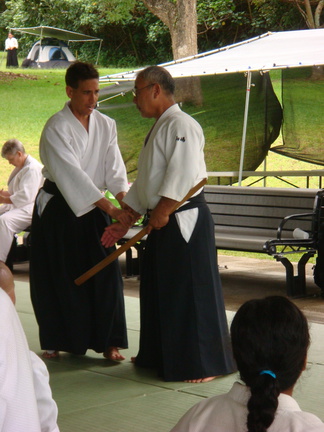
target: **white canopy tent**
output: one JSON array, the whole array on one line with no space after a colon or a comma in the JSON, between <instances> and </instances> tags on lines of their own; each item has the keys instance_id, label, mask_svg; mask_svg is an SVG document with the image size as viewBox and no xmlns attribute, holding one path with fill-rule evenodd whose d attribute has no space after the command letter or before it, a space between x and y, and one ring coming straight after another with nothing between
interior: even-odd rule
<instances>
[{"instance_id":1,"label":"white canopy tent","mask_svg":"<svg viewBox=\"0 0 324 432\"><path fill-rule=\"evenodd\" d=\"M161 64L159 65L166 68L174 78L199 76L234 73L241 72L247 75L246 96L239 175L239 184L241 184L242 177L249 104L249 100L251 85L251 71L267 71L279 69L324 65L324 28L323 29L301 30L282 32L269 32L258 37L235 44L193 56ZM133 82L139 69L133 71L100 77L101 84L110 82L119 83L127 81ZM118 93L118 85L115 92Z\"/></svg>"},{"instance_id":2,"label":"white canopy tent","mask_svg":"<svg viewBox=\"0 0 324 432\"><path fill-rule=\"evenodd\" d=\"M67 30L46 26L39 26L35 27L17 28L12 28L11 30L33 35L40 37L40 44L42 44L42 39L46 37L66 41L67 43L72 42L90 42L99 41L99 48L97 56L96 65L98 61L101 48L102 43L102 39L98 38Z\"/></svg>"},{"instance_id":3,"label":"white canopy tent","mask_svg":"<svg viewBox=\"0 0 324 432\"><path fill-rule=\"evenodd\" d=\"M324 65L324 29L315 29L313 30L301 30L282 32L269 32L258 37L254 38L235 44L189 57L166 63L160 64L170 72L174 78L242 72L263 71L296 67ZM110 75L102 78L103 81L133 81L138 70L125 73Z\"/></svg>"}]
</instances>

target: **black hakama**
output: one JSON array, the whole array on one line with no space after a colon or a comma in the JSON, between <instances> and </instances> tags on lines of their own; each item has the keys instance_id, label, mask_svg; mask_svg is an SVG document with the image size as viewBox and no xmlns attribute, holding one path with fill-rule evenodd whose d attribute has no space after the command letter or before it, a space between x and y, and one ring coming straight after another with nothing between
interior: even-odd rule
<instances>
[{"instance_id":1,"label":"black hakama","mask_svg":"<svg viewBox=\"0 0 324 432\"><path fill-rule=\"evenodd\" d=\"M20 66L18 64L17 49L15 48L11 50L7 50L7 58L6 67L8 68L12 67L16 67Z\"/></svg>"},{"instance_id":2,"label":"black hakama","mask_svg":"<svg viewBox=\"0 0 324 432\"><path fill-rule=\"evenodd\" d=\"M75 216L60 193L56 191L55 195L49 200L40 218L35 204L32 225L32 242L30 264L30 281L32 302L39 327L40 341L42 349L64 351L76 354L85 354L88 348L100 353L111 346L127 348L127 335L121 270L117 260L105 268L80 286L75 285L74 280L108 255L115 249L102 247L100 239L105 227L111 223L107 214L97 208L80 217ZM54 192L46 189L50 193Z\"/></svg>"},{"instance_id":3,"label":"black hakama","mask_svg":"<svg viewBox=\"0 0 324 432\"><path fill-rule=\"evenodd\" d=\"M136 360L136 365L156 368L161 376L167 381L179 381L209 377L232 373L235 369L232 353L221 285L218 269L214 238L214 226L210 212L204 200L197 205L192 203L181 208L182 210L198 206L199 216L189 243L183 239L174 214L170 216L169 223L160 230L151 232L147 240L141 273L140 296L141 317L140 348Z\"/></svg>"}]
</instances>

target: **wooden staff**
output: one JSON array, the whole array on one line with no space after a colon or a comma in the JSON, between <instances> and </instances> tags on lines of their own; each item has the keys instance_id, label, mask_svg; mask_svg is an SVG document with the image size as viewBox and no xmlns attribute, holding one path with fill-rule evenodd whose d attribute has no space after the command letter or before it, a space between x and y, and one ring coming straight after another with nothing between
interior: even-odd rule
<instances>
[{"instance_id":1,"label":"wooden staff","mask_svg":"<svg viewBox=\"0 0 324 432\"><path fill-rule=\"evenodd\" d=\"M129 240L116 250L98 263L75 280L75 284L79 286L85 282L105 267L114 261L123 253L136 243L143 237L147 234L147 227L145 227ZM182 200L175 205L170 214L171 214L175 211L185 202L201 188L206 184L207 180L206 178L202 180L196 185L192 188Z\"/></svg>"}]
</instances>

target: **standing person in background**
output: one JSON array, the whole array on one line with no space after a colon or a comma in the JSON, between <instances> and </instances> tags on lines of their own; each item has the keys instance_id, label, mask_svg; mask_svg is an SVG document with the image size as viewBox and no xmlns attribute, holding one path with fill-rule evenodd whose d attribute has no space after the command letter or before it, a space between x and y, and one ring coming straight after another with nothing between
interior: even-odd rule
<instances>
[{"instance_id":1,"label":"standing person in background","mask_svg":"<svg viewBox=\"0 0 324 432\"><path fill-rule=\"evenodd\" d=\"M7 60L6 67L8 68L12 67L16 68L19 66L18 63L17 51L18 49L18 42L11 32L9 32L8 37L5 42L5 49L7 52Z\"/></svg>"},{"instance_id":2,"label":"standing person in background","mask_svg":"<svg viewBox=\"0 0 324 432\"><path fill-rule=\"evenodd\" d=\"M79 288L73 281L81 274L106 257L112 250L102 246L100 239L105 226L109 225L112 217L126 225L131 223L131 216L116 207L103 196L102 190L107 189L121 202L128 189L126 170L118 147L115 121L96 110L99 93L99 75L97 69L89 63L75 62L66 71L66 93L69 99L64 108L49 119L43 130L40 141L40 156L44 166L43 173L46 180L36 200L32 224L32 242L30 266L30 281L32 302L39 327L40 342L46 358L55 357L62 351L84 355L89 348L112 360L124 360L118 348L127 348L127 340L122 277L120 267L117 260Z\"/></svg>"},{"instance_id":3,"label":"standing person in background","mask_svg":"<svg viewBox=\"0 0 324 432\"><path fill-rule=\"evenodd\" d=\"M139 158L137 178L124 200L136 217L149 210L148 236L145 249L140 282L140 312L141 316L140 345L138 355L134 359L135 365L156 368L165 381L185 381L194 383L209 382L217 376L232 373L234 369L224 303L215 250L214 225L202 190L172 214L170 209L186 195L189 190L207 176L204 158L204 135L201 127L194 119L182 111L174 101L175 81L164 68L153 66L140 71L135 81L134 102L143 117L155 118L156 122L147 136ZM110 245L124 234L122 225L117 223L107 228L102 238L103 244Z\"/></svg>"},{"instance_id":4,"label":"standing person in background","mask_svg":"<svg viewBox=\"0 0 324 432\"><path fill-rule=\"evenodd\" d=\"M23 145L18 139L9 139L3 146L1 152L2 157L15 167L10 176L8 182L8 191L0 190L0 218L0 261L6 262L13 240L14 235L29 227L31 223L34 203L38 191L43 184L42 165L35 159L26 153Z\"/></svg>"},{"instance_id":5,"label":"standing person in background","mask_svg":"<svg viewBox=\"0 0 324 432\"><path fill-rule=\"evenodd\" d=\"M313 414L302 411L292 396L295 384L306 367L308 350L310 342L309 330L306 318L296 305L286 298L279 296L272 296L264 299L252 300L248 301L239 308L232 322L231 329L233 352L241 379L244 384L236 382L228 393L206 399L192 407L180 420L171 432L324 432L324 423Z\"/></svg>"}]
</instances>

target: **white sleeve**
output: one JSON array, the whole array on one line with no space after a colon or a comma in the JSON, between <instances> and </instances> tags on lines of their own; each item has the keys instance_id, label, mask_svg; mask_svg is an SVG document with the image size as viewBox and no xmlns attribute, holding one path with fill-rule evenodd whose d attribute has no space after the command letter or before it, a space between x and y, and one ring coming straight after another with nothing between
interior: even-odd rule
<instances>
[{"instance_id":1,"label":"white sleeve","mask_svg":"<svg viewBox=\"0 0 324 432\"><path fill-rule=\"evenodd\" d=\"M0 431L3 431L5 420L7 417L7 403L5 398L3 398L0 394Z\"/></svg>"},{"instance_id":2,"label":"white sleeve","mask_svg":"<svg viewBox=\"0 0 324 432\"><path fill-rule=\"evenodd\" d=\"M206 170L203 151L204 143L204 137L201 127L190 119L182 117L172 123L169 128L167 136L165 140L165 148L164 152L167 160L167 167L161 187L159 191L159 195L178 201L181 201L191 188L206 176Z\"/></svg>"},{"instance_id":3,"label":"white sleeve","mask_svg":"<svg viewBox=\"0 0 324 432\"><path fill-rule=\"evenodd\" d=\"M57 421L58 410L55 402L52 397L51 389L49 383L49 376L48 371L44 363L34 352L30 351L34 385L41 428L41 432L59 432Z\"/></svg>"},{"instance_id":4,"label":"white sleeve","mask_svg":"<svg viewBox=\"0 0 324 432\"><path fill-rule=\"evenodd\" d=\"M147 209L143 208L140 202L137 190L138 185L136 179L123 199L123 203L124 202L130 207L138 213L142 215L145 214Z\"/></svg>"},{"instance_id":5,"label":"white sleeve","mask_svg":"<svg viewBox=\"0 0 324 432\"><path fill-rule=\"evenodd\" d=\"M27 341L17 313L13 304L7 293L0 288L0 396L0 413L1 417L0 424L3 423L3 427L1 431L11 432L26 431L41 432L33 379L32 374L31 363Z\"/></svg>"},{"instance_id":6,"label":"white sleeve","mask_svg":"<svg viewBox=\"0 0 324 432\"><path fill-rule=\"evenodd\" d=\"M115 196L120 192L127 192L129 188L127 178L126 168L117 142L117 135L116 124L114 120L110 125L111 133L111 139L109 143L108 148L106 155L105 162L105 186L108 187L110 192Z\"/></svg>"},{"instance_id":7,"label":"white sleeve","mask_svg":"<svg viewBox=\"0 0 324 432\"><path fill-rule=\"evenodd\" d=\"M20 176L18 184L18 187L10 197L13 204L16 208L21 208L25 206L34 202L36 196L41 184L42 178L41 167L29 166L22 168L22 172L17 174L17 176ZM12 180L15 181L15 179Z\"/></svg>"},{"instance_id":8,"label":"white sleeve","mask_svg":"<svg viewBox=\"0 0 324 432\"><path fill-rule=\"evenodd\" d=\"M79 216L95 207L92 205L103 197L100 192L86 172L82 168L77 155L68 141L68 134L64 132L64 127L60 130L54 126L45 126L42 135L40 145L40 153L42 161L51 177L76 216Z\"/></svg>"}]
</instances>

